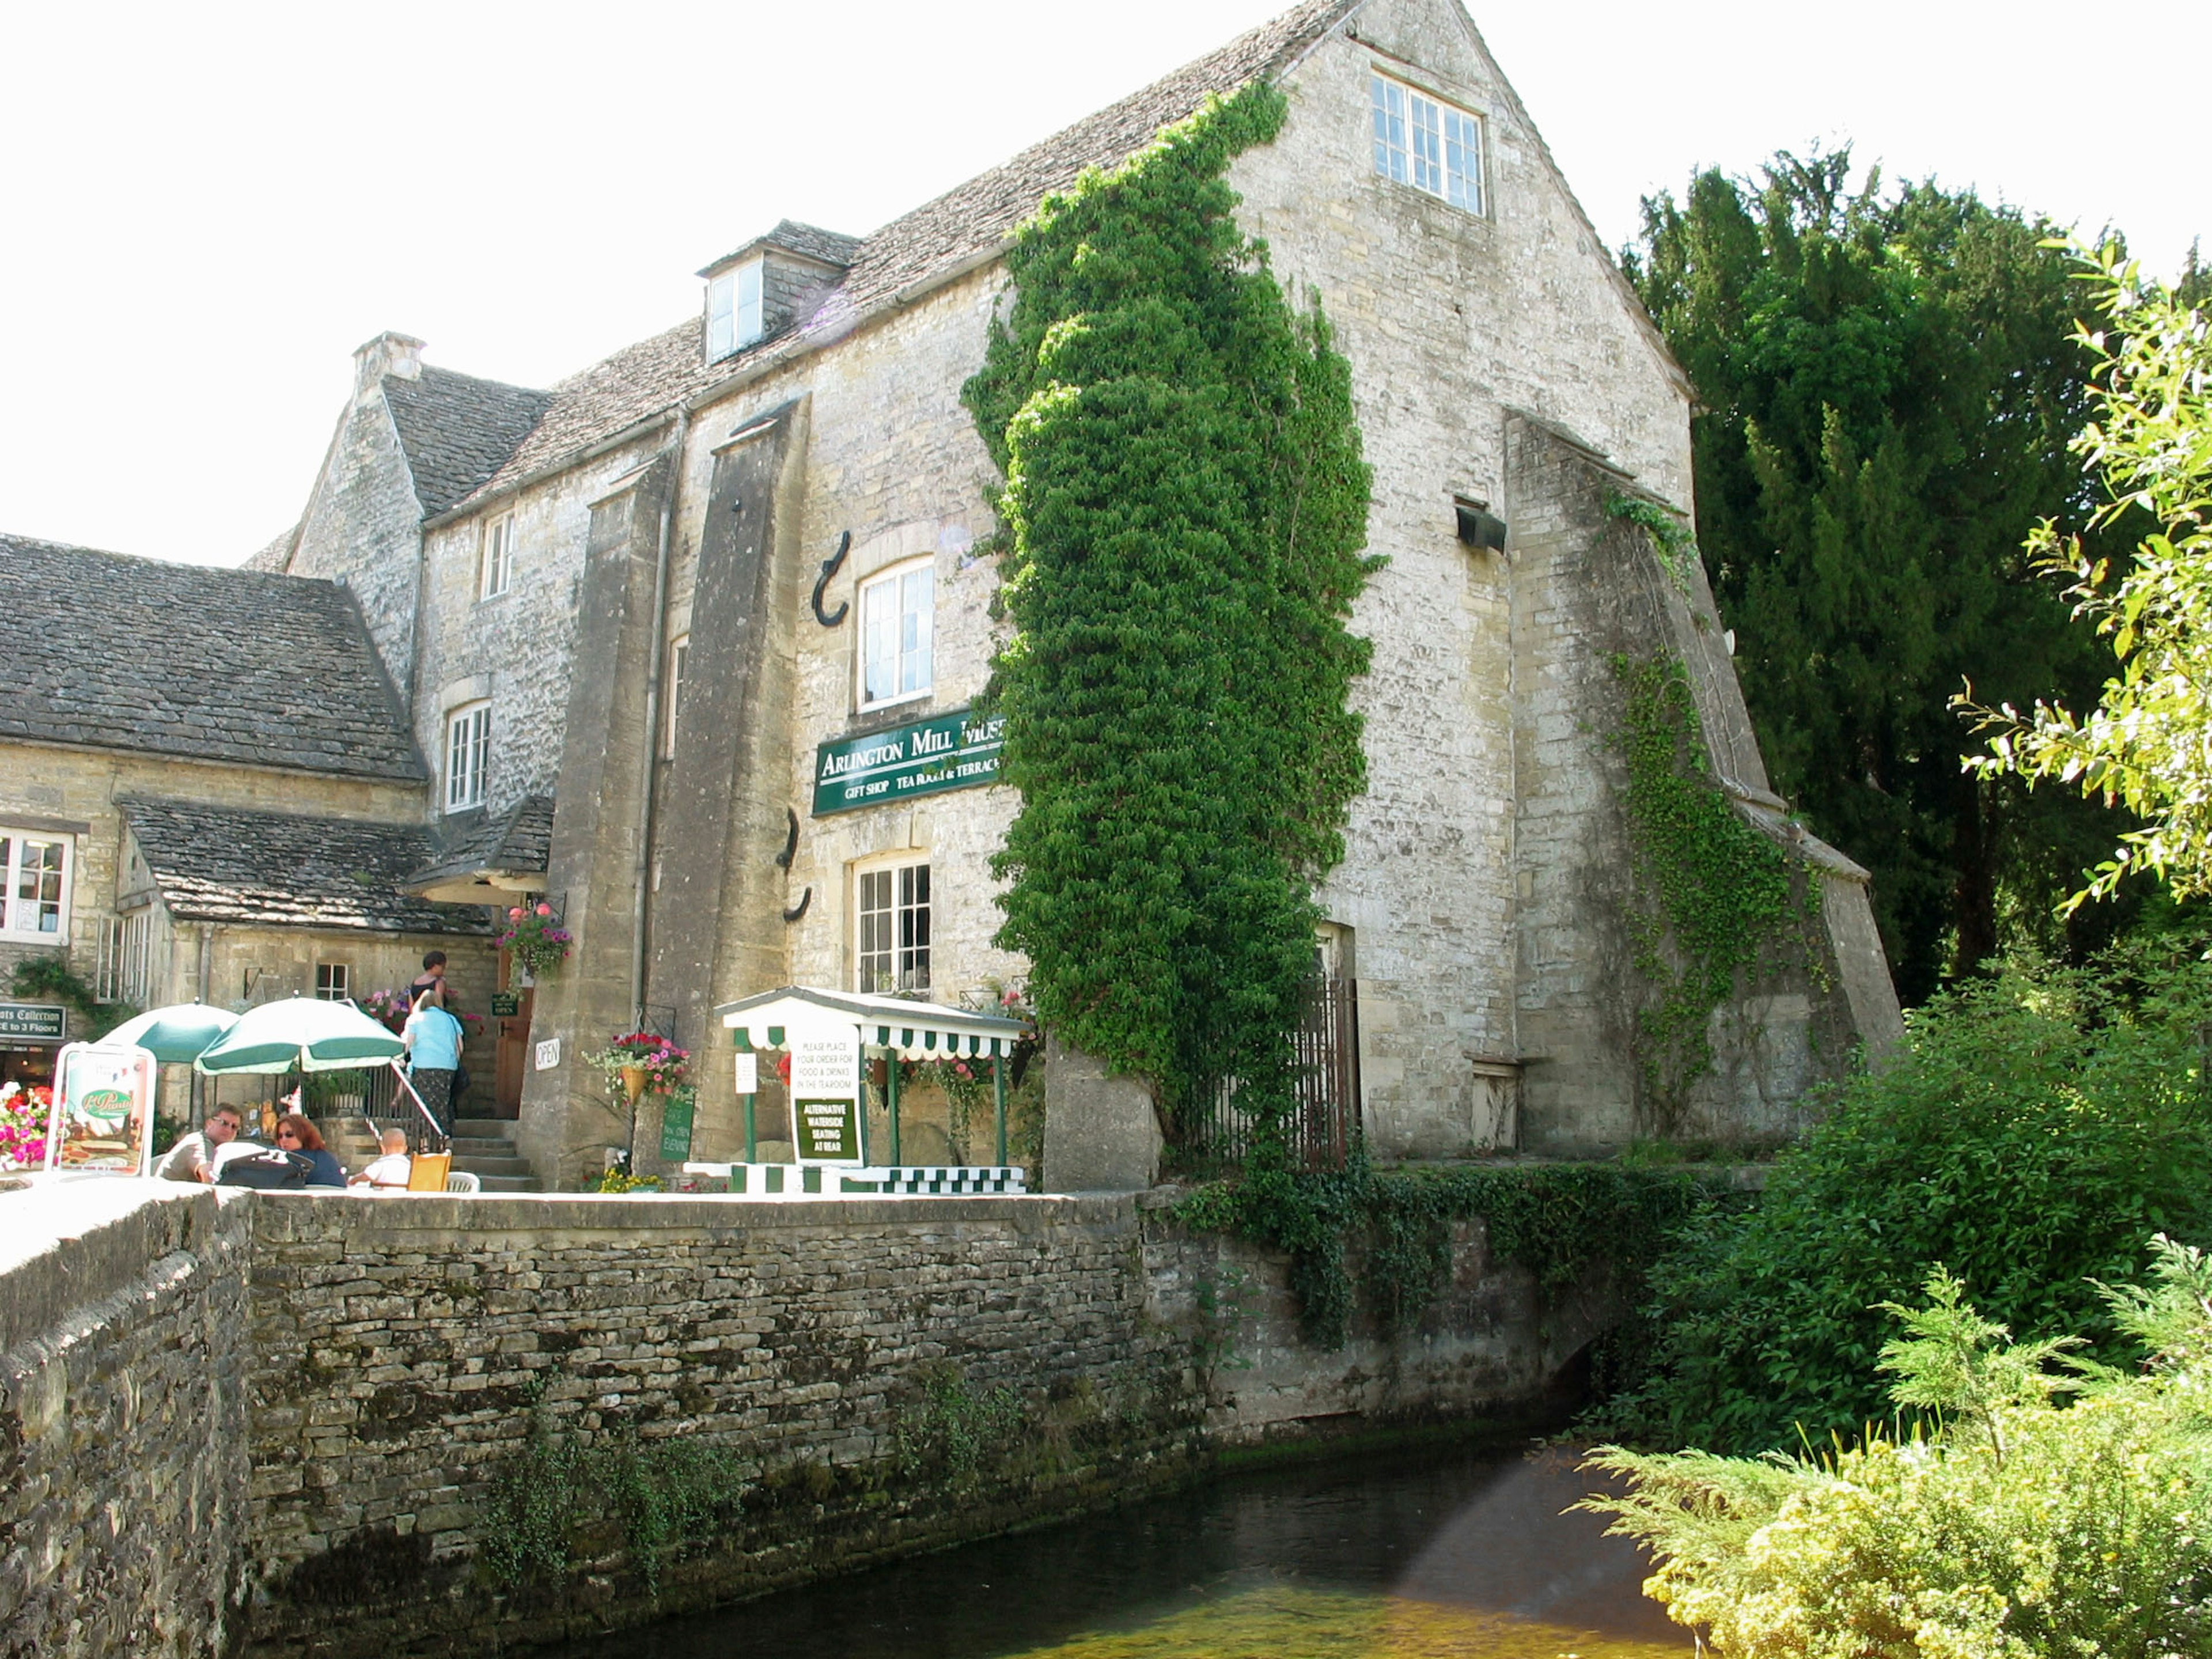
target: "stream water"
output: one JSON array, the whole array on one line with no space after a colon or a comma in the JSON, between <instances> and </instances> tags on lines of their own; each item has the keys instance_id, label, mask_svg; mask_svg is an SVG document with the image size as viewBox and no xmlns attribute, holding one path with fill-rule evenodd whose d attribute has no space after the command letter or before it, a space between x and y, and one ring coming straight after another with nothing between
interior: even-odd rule
<instances>
[{"instance_id":1,"label":"stream water","mask_svg":"<svg viewBox=\"0 0 2212 1659\"><path fill-rule=\"evenodd\" d=\"M574 1651L582 1659L1678 1659L1693 1645L1638 1589L1646 1568L1633 1546L1604 1536L1601 1517L1559 1512L1590 1487L1567 1455L1428 1451L1417 1455L1238 1474L1078 1522L979 1543L607 1638Z\"/></svg>"}]
</instances>

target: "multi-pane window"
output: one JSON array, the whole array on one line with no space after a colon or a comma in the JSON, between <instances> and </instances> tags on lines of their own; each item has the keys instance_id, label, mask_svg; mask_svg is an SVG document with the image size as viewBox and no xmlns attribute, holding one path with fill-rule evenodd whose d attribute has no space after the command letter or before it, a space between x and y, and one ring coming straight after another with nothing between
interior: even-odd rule
<instances>
[{"instance_id":1,"label":"multi-pane window","mask_svg":"<svg viewBox=\"0 0 2212 1659\"><path fill-rule=\"evenodd\" d=\"M94 984L95 999L103 1003L120 1000L144 1006L150 1001L153 987L153 912L143 908L124 917L106 917L100 927Z\"/></svg>"},{"instance_id":2,"label":"multi-pane window","mask_svg":"<svg viewBox=\"0 0 2212 1659\"><path fill-rule=\"evenodd\" d=\"M0 828L0 938L56 944L66 938L68 911L67 878L71 844L68 838Z\"/></svg>"},{"instance_id":3,"label":"multi-pane window","mask_svg":"<svg viewBox=\"0 0 2212 1659\"><path fill-rule=\"evenodd\" d=\"M454 710L447 719L445 811L457 812L482 805L485 800L489 747L489 703L484 701Z\"/></svg>"},{"instance_id":4,"label":"multi-pane window","mask_svg":"<svg viewBox=\"0 0 2212 1659\"><path fill-rule=\"evenodd\" d=\"M866 584L860 591L861 628L861 705L865 707L927 694L933 686L933 567L925 562L892 572Z\"/></svg>"},{"instance_id":5,"label":"multi-pane window","mask_svg":"<svg viewBox=\"0 0 2212 1659\"><path fill-rule=\"evenodd\" d=\"M335 1001L346 1000L349 995L349 965L343 963L318 963L316 969L315 996L319 999Z\"/></svg>"},{"instance_id":6,"label":"multi-pane window","mask_svg":"<svg viewBox=\"0 0 2212 1659\"><path fill-rule=\"evenodd\" d=\"M863 871L858 874L856 953L859 989L866 994L928 989L930 983L930 867L926 862Z\"/></svg>"},{"instance_id":7,"label":"multi-pane window","mask_svg":"<svg viewBox=\"0 0 2212 1659\"><path fill-rule=\"evenodd\" d=\"M678 724L688 665L689 637L687 634L672 642L669 653L666 698L667 719L665 752L672 757L676 750Z\"/></svg>"},{"instance_id":8,"label":"multi-pane window","mask_svg":"<svg viewBox=\"0 0 2212 1659\"><path fill-rule=\"evenodd\" d=\"M1408 184L1474 213L1483 213L1483 133L1481 118L1439 101L1380 75L1370 75L1374 164L1376 173Z\"/></svg>"},{"instance_id":9,"label":"multi-pane window","mask_svg":"<svg viewBox=\"0 0 2212 1659\"><path fill-rule=\"evenodd\" d=\"M511 586L515 559L516 524L514 514L507 514L492 520L484 529L481 558L480 598L488 599L507 592Z\"/></svg>"},{"instance_id":10,"label":"multi-pane window","mask_svg":"<svg viewBox=\"0 0 2212 1659\"><path fill-rule=\"evenodd\" d=\"M714 362L759 339L763 333L763 262L757 258L711 279L708 292L708 360Z\"/></svg>"}]
</instances>

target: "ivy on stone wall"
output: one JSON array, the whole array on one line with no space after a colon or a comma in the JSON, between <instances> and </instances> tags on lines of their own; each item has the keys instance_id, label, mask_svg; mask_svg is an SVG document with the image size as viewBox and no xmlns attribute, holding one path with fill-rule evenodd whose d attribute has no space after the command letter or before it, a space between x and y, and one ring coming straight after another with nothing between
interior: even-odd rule
<instances>
[{"instance_id":1,"label":"ivy on stone wall","mask_svg":"<svg viewBox=\"0 0 2212 1659\"><path fill-rule=\"evenodd\" d=\"M1430 1165L1377 1170L1357 1156L1344 1171L1326 1173L1258 1170L1194 1189L1172 1212L1176 1222L1195 1231L1230 1232L1287 1251L1305 1336L1323 1349L1342 1347L1363 1311L1375 1332L1388 1338L1413 1328L1448 1283L1456 1226L1479 1218L1486 1222L1490 1256L1530 1270L1547 1298L1581 1283L1602 1267L1612 1270L1614 1294L1632 1306L1641 1299L1644 1274L1668 1231L1706 1202L1705 1189L1688 1173L1602 1164Z\"/></svg>"},{"instance_id":2,"label":"ivy on stone wall","mask_svg":"<svg viewBox=\"0 0 2212 1659\"><path fill-rule=\"evenodd\" d=\"M1637 970L1656 994L1638 1014L1637 1048L1656 1129L1663 1135L1678 1129L1691 1087L1711 1069L1711 1017L1737 994L1739 975L1768 969L1779 944L1798 936L1814 901L1811 884L1779 846L1745 821L1712 773L1686 669L1679 658L1664 653L1640 661L1617 653L1608 662L1626 696L1621 725L1607 741L1626 762L1635 901L1626 914Z\"/></svg>"},{"instance_id":3,"label":"ivy on stone wall","mask_svg":"<svg viewBox=\"0 0 2212 1659\"><path fill-rule=\"evenodd\" d=\"M1700 556L1694 537L1679 516L1652 501L1614 493L1608 496L1604 507L1607 516L1636 524L1646 532L1654 552L1677 592L1686 600L1693 594L1688 573Z\"/></svg>"},{"instance_id":4,"label":"ivy on stone wall","mask_svg":"<svg viewBox=\"0 0 2212 1659\"><path fill-rule=\"evenodd\" d=\"M1257 82L1207 107L1111 172L1091 172L1024 223L1008 255L1013 302L963 397L1003 475L1004 610L1015 631L996 661L993 695L1006 720L1002 779L1021 791L1021 806L994 867L1008 881L999 943L1029 957L1029 989L1042 1020L1071 1042L1149 1082L1170 1115L1197 1078L1236 1076L1243 1104L1266 1118L1289 1100L1291 1030L1314 949L1313 883L1340 860L1346 806L1365 785L1359 722L1346 697L1370 653L1345 623L1374 562L1362 557L1370 482L1352 409L1349 371L1319 310L1287 303L1260 245L1237 230L1224 171L1235 155L1275 137L1286 109L1281 92Z\"/></svg>"},{"instance_id":5,"label":"ivy on stone wall","mask_svg":"<svg viewBox=\"0 0 2212 1659\"><path fill-rule=\"evenodd\" d=\"M83 1021L89 1036L94 1040L135 1017L141 1011L122 1000L100 1002L91 985L70 970L60 957L37 956L18 960L12 973L12 991L18 997L51 999L64 1003Z\"/></svg>"}]
</instances>

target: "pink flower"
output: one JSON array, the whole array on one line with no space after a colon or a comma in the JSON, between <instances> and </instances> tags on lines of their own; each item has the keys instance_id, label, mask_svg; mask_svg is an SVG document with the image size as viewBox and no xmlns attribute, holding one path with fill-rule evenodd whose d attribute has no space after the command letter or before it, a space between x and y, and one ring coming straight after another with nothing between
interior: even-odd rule
<instances>
[{"instance_id":1,"label":"pink flower","mask_svg":"<svg viewBox=\"0 0 2212 1659\"><path fill-rule=\"evenodd\" d=\"M551 908L549 903L541 902L535 906L535 914L539 917L544 918L550 917L552 914Z\"/></svg>"},{"instance_id":2,"label":"pink flower","mask_svg":"<svg viewBox=\"0 0 2212 1659\"><path fill-rule=\"evenodd\" d=\"M511 907L507 913L511 921L520 921L524 913L520 907Z\"/></svg>"}]
</instances>

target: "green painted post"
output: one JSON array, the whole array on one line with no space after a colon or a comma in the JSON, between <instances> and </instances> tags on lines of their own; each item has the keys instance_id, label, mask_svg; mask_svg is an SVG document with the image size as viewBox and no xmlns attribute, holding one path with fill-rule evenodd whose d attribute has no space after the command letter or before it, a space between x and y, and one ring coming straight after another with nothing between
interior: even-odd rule
<instances>
[{"instance_id":1,"label":"green painted post","mask_svg":"<svg viewBox=\"0 0 2212 1659\"><path fill-rule=\"evenodd\" d=\"M900 1054L895 1048L886 1050L886 1097L889 1126L890 1164L893 1168L900 1165L902 1159L900 1112Z\"/></svg>"},{"instance_id":2,"label":"green painted post","mask_svg":"<svg viewBox=\"0 0 2212 1659\"><path fill-rule=\"evenodd\" d=\"M863 1168L869 1164L866 1112L867 1073L866 1046L863 1041L857 1048L856 1112L860 1159Z\"/></svg>"},{"instance_id":3,"label":"green painted post","mask_svg":"<svg viewBox=\"0 0 2212 1659\"><path fill-rule=\"evenodd\" d=\"M1003 1044L1000 1043L994 1054L993 1067L996 1135L996 1154L998 1166L1006 1166L1008 1157L1005 1067L1006 1059Z\"/></svg>"},{"instance_id":4,"label":"green painted post","mask_svg":"<svg viewBox=\"0 0 2212 1659\"><path fill-rule=\"evenodd\" d=\"M743 1096L745 1132L745 1163L751 1164L757 1162L757 1148L756 1092L748 1091ZM742 1051L751 1052L748 1032L741 1028L733 1029L733 1036L736 1047Z\"/></svg>"}]
</instances>

